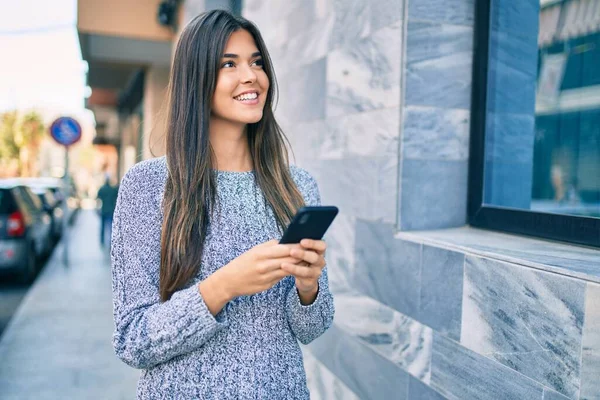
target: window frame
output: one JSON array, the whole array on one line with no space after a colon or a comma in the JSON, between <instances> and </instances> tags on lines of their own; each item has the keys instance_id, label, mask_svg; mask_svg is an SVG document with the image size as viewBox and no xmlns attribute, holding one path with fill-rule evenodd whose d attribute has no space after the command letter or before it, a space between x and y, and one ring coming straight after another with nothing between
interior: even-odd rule
<instances>
[{"instance_id":1,"label":"window frame","mask_svg":"<svg viewBox=\"0 0 600 400\"><path fill-rule=\"evenodd\" d=\"M600 248L600 218L584 217L580 216L545 213L533 211L491 206L483 203L485 156L485 144L488 84L489 44L491 29L490 23L492 0L480 0L475 2L474 41L471 118L470 136L468 192L467 211L468 221L471 226L479 228L547 239Z\"/></svg>"}]
</instances>

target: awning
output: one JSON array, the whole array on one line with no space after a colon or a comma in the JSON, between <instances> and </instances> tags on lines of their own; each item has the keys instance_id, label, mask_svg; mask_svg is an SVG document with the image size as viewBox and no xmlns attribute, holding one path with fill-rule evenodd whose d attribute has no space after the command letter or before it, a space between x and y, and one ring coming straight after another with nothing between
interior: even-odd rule
<instances>
[{"instance_id":1,"label":"awning","mask_svg":"<svg viewBox=\"0 0 600 400\"><path fill-rule=\"evenodd\" d=\"M540 15L540 25L538 37L538 45L541 47L547 46L556 41L564 41L583 36L600 31L600 0L570 0L572 1L554 4L542 8Z\"/></svg>"}]
</instances>

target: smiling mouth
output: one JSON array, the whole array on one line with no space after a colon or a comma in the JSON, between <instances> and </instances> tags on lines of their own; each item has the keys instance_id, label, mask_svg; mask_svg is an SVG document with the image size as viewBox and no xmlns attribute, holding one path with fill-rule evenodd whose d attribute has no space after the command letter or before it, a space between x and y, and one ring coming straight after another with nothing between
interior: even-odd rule
<instances>
[{"instance_id":1,"label":"smiling mouth","mask_svg":"<svg viewBox=\"0 0 600 400\"><path fill-rule=\"evenodd\" d=\"M248 93L240 95L236 97L234 97L235 100L243 102L253 102L257 100L258 100L258 93L254 92L250 93Z\"/></svg>"}]
</instances>

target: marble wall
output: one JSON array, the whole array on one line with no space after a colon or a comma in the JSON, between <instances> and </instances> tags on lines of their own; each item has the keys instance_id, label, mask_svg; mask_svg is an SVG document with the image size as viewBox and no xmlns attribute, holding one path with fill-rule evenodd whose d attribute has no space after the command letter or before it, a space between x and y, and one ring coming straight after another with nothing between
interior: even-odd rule
<instances>
[{"instance_id":1,"label":"marble wall","mask_svg":"<svg viewBox=\"0 0 600 400\"><path fill-rule=\"evenodd\" d=\"M429 0L406 0L405 47L405 61L403 71L404 88L403 93L399 179L401 183L398 200L397 223L399 229L404 231L456 227L466 224L466 207L469 129L470 119L474 5L474 0L453 0L449 1Z\"/></svg>"},{"instance_id":2,"label":"marble wall","mask_svg":"<svg viewBox=\"0 0 600 400\"><path fill-rule=\"evenodd\" d=\"M542 271L512 262L499 261L492 256L494 243L486 244L486 257L429 243L419 239L396 238L397 232L455 227L465 225L473 44L474 0L243 0L243 15L259 25L275 63L280 95L276 115L291 142L297 164L307 169L318 180L323 204L337 204L341 213L327 234L330 286L335 296L336 316L331 330L303 350L312 399L529 399L600 399L600 334L600 284L582 273L573 278L556 273L556 268ZM498 149L512 145L522 124L532 122L516 114L513 124L505 127ZM495 23L524 28L513 20L521 7L503 0L509 9L499 9ZM600 258L593 255L577 271L592 269Z\"/></svg>"}]
</instances>

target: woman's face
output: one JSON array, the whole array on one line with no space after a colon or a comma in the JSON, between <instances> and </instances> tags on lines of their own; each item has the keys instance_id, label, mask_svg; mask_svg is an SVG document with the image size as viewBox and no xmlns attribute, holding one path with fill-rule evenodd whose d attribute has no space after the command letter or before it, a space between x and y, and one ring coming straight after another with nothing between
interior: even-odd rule
<instances>
[{"instance_id":1,"label":"woman's face","mask_svg":"<svg viewBox=\"0 0 600 400\"><path fill-rule=\"evenodd\" d=\"M263 68L262 58L253 38L250 33L244 30L240 30L231 34L226 46L220 65L216 86L212 101L212 117L230 122L244 124L255 123L261 120L269 86L269 80Z\"/></svg>"}]
</instances>

